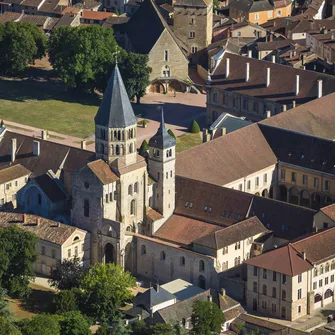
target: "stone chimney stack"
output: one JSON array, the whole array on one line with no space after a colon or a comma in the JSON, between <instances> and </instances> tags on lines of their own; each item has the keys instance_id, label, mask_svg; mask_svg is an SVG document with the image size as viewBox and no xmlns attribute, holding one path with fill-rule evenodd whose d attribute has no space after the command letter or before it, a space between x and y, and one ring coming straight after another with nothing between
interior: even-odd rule
<instances>
[{"instance_id":1,"label":"stone chimney stack","mask_svg":"<svg viewBox=\"0 0 335 335\"><path fill-rule=\"evenodd\" d=\"M81 149L87 150L86 149L86 142L87 141L83 140L81 142Z\"/></svg>"},{"instance_id":2,"label":"stone chimney stack","mask_svg":"<svg viewBox=\"0 0 335 335\"><path fill-rule=\"evenodd\" d=\"M246 64L246 76L245 81L248 82L250 77L250 64L248 61Z\"/></svg>"},{"instance_id":3,"label":"stone chimney stack","mask_svg":"<svg viewBox=\"0 0 335 335\"><path fill-rule=\"evenodd\" d=\"M248 50L248 56L249 58L253 58L252 55L252 50Z\"/></svg>"},{"instance_id":4,"label":"stone chimney stack","mask_svg":"<svg viewBox=\"0 0 335 335\"><path fill-rule=\"evenodd\" d=\"M42 130L41 133L41 138L44 140L48 139L47 138L47 131L46 130Z\"/></svg>"},{"instance_id":5,"label":"stone chimney stack","mask_svg":"<svg viewBox=\"0 0 335 335\"><path fill-rule=\"evenodd\" d=\"M210 134L208 133L208 129L204 128L202 132L203 138L202 137L203 143L204 143L208 142L210 139Z\"/></svg>"},{"instance_id":6,"label":"stone chimney stack","mask_svg":"<svg viewBox=\"0 0 335 335\"><path fill-rule=\"evenodd\" d=\"M272 55L272 63L276 63L276 56L274 55Z\"/></svg>"},{"instance_id":7,"label":"stone chimney stack","mask_svg":"<svg viewBox=\"0 0 335 335\"><path fill-rule=\"evenodd\" d=\"M220 133L221 131L220 136L223 136L227 134L227 130L226 127L224 127L220 129Z\"/></svg>"},{"instance_id":8,"label":"stone chimney stack","mask_svg":"<svg viewBox=\"0 0 335 335\"><path fill-rule=\"evenodd\" d=\"M230 59L228 58L226 58L226 78L230 77L229 76L230 70Z\"/></svg>"},{"instance_id":9,"label":"stone chimney stack","mask_svg":"<svg viewBox=\"0 0 335 335\"><path fill-rule=\"evenodd\" d=\"M300 79L299 75L296 75L296 79L295 90L295 95L298 96L300 87L299 83Z\"/></svg>"},{"instance_id":10,"label":"stone chimney stack","mask_svg":"<svg viewBox=\"0 0 335 335\"><path fill-rule=\"evenodd\" d=\"M272 111L268 110L266 112L266 117L269 118L271 117L271 112Z\"/></svg>"},{"instance_id":11,"label":"stone chimney stack","mask_svg":"<svg viewBox=\"0 0 335 335\"><path fill-rule=\"evenodd\" d=\"M292 102L292 108L295 108L296 106L296 101L294 99Z\"/></svg>"},{"instance_id":12,"label":"stone chimney stack","mask_svg":"<svg viewBox=\"0 0 335 335\"><path fill-rule=\"evenodd\" d=\"M303 260L306 260L306 252L304 251L303 250L302 255Z\"/></svg>"},{"instance_id":13,"label":"stone chimney stack","mask_svg":"<svg viewBox=\"0 0 335 335\"><path fill-rule=\"evenodd\" d=\"M267 68L266 79L266 87L269 87L270 83L270 68Z\"/></svg>"},{"instance_id":14,"label":"stone chimney stack","mask_svg":"<svg viewBox=\"0 0 335 335\"><path fill-rule=\"evenodd\" d=\"M282 110L283 112L287 110L287 105L285 104L283 105L282 106Z\"/></svg>"},{"instance_id":15,"label":"stone chimney stack","mask_svg":"<svg viewBox=\"0 0 335 335\"><path fill-rule=\"evenodd\" d=\"M36 224L38 226L40 226L41 220L40 216L39 218L38 216Z\"/></svg>"},{"instance_id":16,"label":"stone chimney stack","mask_svg":"<svg viewBox=\"0 0 335 335\"><path fill-rule=\"evenodd\" d=\"M323 88L323 84L322 80L318 80L317 83L317 97L320 98L321 98L323 94L322 90Z\"/></svg>"},{"instance_id":17,"label":"stone chimney stack","mask_svg":"<svg viewBox=\"0 0 335 335\"><path fill-rule=\"evenodd\" d=\"M38 141L33 141L33 155L35 156L39 156L40 154L40 142Z\"/></svg>"},{"instance_id":18,"label":"stone chimney stack","mask_svg":"<svg viewBox=\"0 0 335 335\"><path fill-rule=\"evenodd\" d=\"M11 162L14 162L16 158L17 145L17 141L16 138L13 138L11 141Z\"/></svg>"},{"instance_id":19,"label":"stone chimney stack","mask_svg":"<svg viewBox=\"0 0 335 335\"><path fill-rule=\"evenodd\" d=\"M223 297L226 296L226 290L223 288L221 288L221 294Z\"/></svg>"},{"instance_id":20,"label":"stone chimney stack","mask_svg":"<svg viewBox=\"0 0 335 335\"><path fill-rule=\"evenodd\" d=\"M208 301L211 302L212 302L212 295L208 295L207 298Z\"/></svg>"}]
</instances>

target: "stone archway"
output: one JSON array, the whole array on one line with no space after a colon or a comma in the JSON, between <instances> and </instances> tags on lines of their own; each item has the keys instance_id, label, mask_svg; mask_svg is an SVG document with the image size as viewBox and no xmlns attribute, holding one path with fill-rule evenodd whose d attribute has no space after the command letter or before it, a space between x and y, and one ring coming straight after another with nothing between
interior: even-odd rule
<instances>
[{"instance_id":1,"label":"stone archway","mask_svg":"<svg viewBox=\"0 0 335 335\"><path fill-rule=\"evenodd\" d=\"M313 195L312 193L311 202L311 207L314 209L318 209L316 210L320 209L321 202L321 198L319 193L314 193Z\"/></svg>"},{"instance_id":2,"label":"stone archway","mask_svg":"<svg viewBox=\"0 0 335 335\"><path fill-rule=\"evenodd\" d=\"M299 192L297 188L293 187L289 190L289 203L297 205L299 205Z\"/></svg>"},{"instance_id":3,"label":"stone archway","mask_svg":"<svg viewBox=\"0 0 335 335\"><path fill-rule=\"evenodd\" d=\"M106 264L109 263L115 263L115 258L114 251L115 253L114 247L111 243L107 243L105 246L104 251L104 261Z\"/></svg>"},{"instance_id":4,"label":"stone archway","mask_svg":"<svg viewBox=\"0 0 335 335\"><path fill-rule=\"evenodd\" d=\"M200 275L198 278L198 286L203 289L205 290L206 288L206 281L204 277L205 276Z\"/></svg>"},{"instance_id":5,"label":"stone archway","mask_svg":"<svg viewBox=\"0 0 335 335\"><path fill-rule=\"evenodd\" d=\"M306 207L310 207L310 195L308 191L304 190L300 192L300 205Z\"/></svg>"},{"instance_id":6,"label":"stone archway","mask_svg":"<svg viewBox=\"0 0 335 335\"><path fill-rule=\"evenodd\" d=\"M268 195L268 190L266 189L265 188L262 192L262 197L266 197L267 199Z\"/></svg>"},{"instance_id":7,"label":"stone archway","mask_svg":"<svg viewBox=\"0 0 335 335\"><path fill-rule=\"evenodd\" d=\"M287 189L284 185L280 185L279 188L279 199L277 199L285 202L287 202Z\"/></svg>"}]
</instances>

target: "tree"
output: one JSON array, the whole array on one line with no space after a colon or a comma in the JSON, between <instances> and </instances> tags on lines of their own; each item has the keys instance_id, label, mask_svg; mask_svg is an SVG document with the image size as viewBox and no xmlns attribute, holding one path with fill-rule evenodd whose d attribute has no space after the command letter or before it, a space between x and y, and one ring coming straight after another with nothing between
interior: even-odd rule
<instances>
[{"instance_id":1,"label":"tree","mask_svg":"<svg viewBox=\"0 0 335 335\"><path fill-rule=\"evenodd\" d=\"M118 317L120 307L123 306L126 301L131 299L132 295L129 288L135 287L136 281L128 271L124 272L121 266L113 264L114 263L104 264L100 263L92 266L87 274L81 281L80 287L83 292L83 306L86 307L85 311L88 316L92 317L95 321L99 321L106 323L115 319Z\"/></svg>"},{"instance_id":2,"label":"tree","mask_svg":"<svg viewBox=\"0 0 335 335\"><path fill-rule=\"evenodd\" d=\"M73 288L79 287L80 280L82 276L86 273L86 269L81 265L81 261L77 256L72 259L64 259L61 263L57 263L56 267L51 270L49 282L51 286L59 290L69 290Z\"/></svg>"},{"instance_id":3,"label":"tree","mask_svg":"<svg viewBox=\"0 0 335 335\"><path fill-rule=\"evenodd\" d=\"M144 139L139 149L139 153L140 155L144 155L149 150L149 146L147 141L145 140Z\"/></svg>"},{"instance_id":4,"label":"tree","mask_svg":"<svg viewBox=\"0 0 335 335\"><path fill-rule=\"evenodd\" d=\"M2 287L6 289L11 296L22 296L29 291L28 285L30 280L35 277L32 266L37 259L37 254L35 248L37 241L37 237L33 233L27 232L16 226L12 226L0 230L0 283Z\"/></svg>"},{"instance_id":5,"label":"tree","mask_svg":"<svg viewBox=\"0 0 335 335\"><path fill-rule=\"evenodd\" d=\"M113 321L107 329L107 334L110 335L127 335L132 334L132 332L130 328L126 326L120 316Z\"/></svg>"},{"instance_id":6,"label":"tree","mask_svg":"<svg viewBox=\"0 0 335 335\"><path fill-rule=\"evenodd\" d=\"M150 335L176 335L175 329L170 324L156 323L150 327L149 332Z\"/></svg>"},{"instance_id":7,"label":"tree","mask_svg":"<svg viewBox=\"0 0 335 335\"><path fill-rule=\"evenodd\" d=\"M78 310L78 303L77 294L79 294L79 292L77 293L73 290L63 290L65 291L60 291L55 297L54 301L55 311L57 314L61 314L72 311Z\"/></svg>"},{"instance_id":8,"label":"tree","mask_svg":"<svg viewBox=\"0 0 335 335\"><path fill-rule=\"evenodd\" d=\"M168 134L174 138L176 141L176 136L175 135L171 129L168 129Z\"/></svg>"},{"instance_id":9,"label":"tree","mask_svg":"<svg viewBox=\"0 0 335 335\"><path fill-rule=\"evenodd\" d=\"M115 63L115 52L119 49L118 59L121 60L126 55L125 51L119 48L115 40L112 29L105 29L98 25L92 25L90 26L81 26L75 27L65 26L52 30L48 42L48 51L50 63L67 86L72 89L89 90L93 91L94 88L104 89L107 85L108 78L111 73Z\"/></svg>"},{"instance_id":10,"label":"tree","mask_svg":"<svg viewBox=\"0 0 335 335\"><path fill-rule=\"evenodd\" d=\"M190 128L190 133L199 133L200 131L200 127L198 123L194 120L193 120L191 125Z\"/></svg>"},{"instance_id":11,"label":"tree","mask_svg":"<svg viewBox=\"0 0 335 335\"><path fill-rule=\"evenodd\" d=\"M120 64L120 69L127 91L129 98L132 99L136 96L137 103L140 103L140 99L145 95L147 86L150 84L149 76L152 70L147 64L149 59L148 55L134 53L130 52L123 63Z\"/></svg>"},{"instance_id":12,"label":"tree","mask_svg":"<svg viewBox=\"0 0 335 335\"><path fill-rule=\"evenodd\" d=\"M214 13L217 13L218 9L219 11L221 7L220 0L213 0L213 9Z\"/></svg>"},{"instance_id":13,"label":"tree","mask_svg":"<svg viewBox=\"0 0 335 335\"><path fill-rule=\"evenodd\" d=\"M7 318L2 316L0 316L0 335L21 335L21 331Z\"/></svg>"},{"instance_id":14,"label":"tree","mask_svg":"<svg viewBox=\"0 0 335 335\"><path fill-rule=\"evenodd\" d=\"M88 321L80 312L76 311L71 311L64 314L64 318L60 321L61 333L63 335L89 335L92 333L89 329L90 326Z\"/></svg>"},{"instance_id":15,"label":"tree","mask_svg":"<svg viewBox=\"0 0 335 335\"><path fill-rule=\"evenodd\" d=\"M136 320L132 325L132 334L135 335L147 335L148 333L147 325L146 324L144 320Z\"/></svg>"},{"instance_id":16,"label":"tree","mask_svg":"<svg viewBox=\"0 0 335 335\"><path fill-rule=\"evenodd\" d=\"M7 301L5 299L7 295L7 291L1 287L0 288L0 317L3 317L8 318L10 315L11 314L9 309L9 305Z\"/></svg>"},{"instance_id":17,"label":"tree","mask_svg":"<svg viewBox=\"0 0 335 335\"><path fill-rule=\"evenodd\" d=\"M30 62L34 62L35 59L41 58L45 55L46 39L45 35L34 25L22 22L8 22L4 25L0 25L0 72L3 74L11 74L11 75L19 73L25 70Z\"/></svg>"},{"instance_id":18,"label":"tree","mask_svg":"<svg viewBox=\"0 0 335 335\"><path fill-rule=\"evenodd\" d=\"M221 333L222 326L225 321L224 315L217 305L214 303L209 301L205 301L197 300L193 305L193 312L191 317L193 328L190 334L197 335L212 335Z\"/></svg>"},{"instance_id":19,"label":"tree","mask_svg":"<svg viewBox=\"0 0 335 335\"><path fill-rule=\"evenodd\" d=\"M21 323L21 330L24 335L61 335L60 331L59 320L58 316L45 314L40 314L35 316L30 320Z\"/></svg>"}]
</instances>

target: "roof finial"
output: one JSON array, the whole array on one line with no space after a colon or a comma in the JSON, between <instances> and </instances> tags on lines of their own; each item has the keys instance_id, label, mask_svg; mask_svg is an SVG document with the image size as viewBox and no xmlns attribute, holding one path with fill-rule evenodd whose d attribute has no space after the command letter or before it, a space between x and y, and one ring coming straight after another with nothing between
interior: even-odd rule
<instances>
[{"instance_id":1,"label":"roof finial","mask_svg":"<svg viewBox=\"0 0 335 335\"><path fill-rule=\"evenodd\" d=\"M118 62L118 58L117 57L120 52L118 49L118 45L116 48L116 50L113 54L112 52L112 55L115 56L115 63L117 66Z\"/></svg>"},{"instance_id":2,"label":"roof finial","mask_svg":"<svg viewBox=\"0 0 335 335\"><path fill-rule=\"evenodd\" d=\"M163 105L161 108L161 129L163 130L165 127L164 116Z\"/></svg>"}]
</instances>

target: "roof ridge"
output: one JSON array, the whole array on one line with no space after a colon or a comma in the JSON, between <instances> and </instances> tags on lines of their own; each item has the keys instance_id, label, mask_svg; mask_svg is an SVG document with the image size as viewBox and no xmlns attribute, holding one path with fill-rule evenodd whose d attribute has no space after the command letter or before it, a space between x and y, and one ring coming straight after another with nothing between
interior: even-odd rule
<instances>
[{"instance_id":1,"label":"roof ridge","mask_svg":"<svg viewBox=\"0 0 335 335\"><path fill-rule=\"evenodd\" d=\"M312 233L311 235L307 236L306 237L292 243L292 246L296 244L298 244L303 241L313 238L316 236L319 236L324 234L332 230L335 230L335 227L330 227L332 228L325 229L316 233Z\"/></svg>"}]
</instances>

